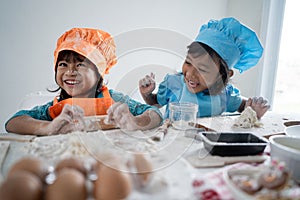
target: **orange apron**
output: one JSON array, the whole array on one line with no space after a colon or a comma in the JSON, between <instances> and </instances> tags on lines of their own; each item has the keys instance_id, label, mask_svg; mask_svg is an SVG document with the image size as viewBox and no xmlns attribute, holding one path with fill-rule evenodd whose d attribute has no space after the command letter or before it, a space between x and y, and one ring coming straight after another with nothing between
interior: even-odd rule
<instances>
[{"instance_id":1,"label":"orange apron","mask_svg":"<svg viewBox=\"0 0 300 200\"><path fill-rule=\"evenodd\" d=\"M59 102L57 98L55 98L53 102L53 106L49 107L48 112L49 110L49 114L52 119L56 118L61 112L65 104L73 105L77 105L81 107L84 111L84 115L86 116L105 115L106 115L109 108L114 102L109 93L109 92L108 88L104 86L102 89L103 97L101 98L70 98L63 100Z\"/></svg>"}]
</instances>

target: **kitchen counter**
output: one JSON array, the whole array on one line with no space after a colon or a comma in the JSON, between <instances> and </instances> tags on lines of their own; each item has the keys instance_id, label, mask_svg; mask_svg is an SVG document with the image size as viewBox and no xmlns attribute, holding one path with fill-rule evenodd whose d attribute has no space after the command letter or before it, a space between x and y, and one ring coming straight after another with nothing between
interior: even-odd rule
<instances>
[{"instance_id":1,"label":"kitchen counter","mask_svg":"<svg viewBox=\"0 0 300 200\"><path fill-rule=\"evenodd\" d=\"M139 152L149 157L152 164L153 170L152 178L148 186L142 189L136 187L128 199L197 199L207 191L213 190L223 198L230 199L234 199L234 195L224 182L222 174L231 167L235 167L247 163L265 163L269 161L269 145L262 155L249 156L229 157L212 156L204 148L202 142L190 136L188 138L185 132L169 127L168 132L162 141L154 141L150 138L156 133L157 129L148 131L137 131L131 132L115 129L103 131L87 132L78 132L62 135L46 136L42 137L18 135L7 133L0 134L0 149L3 143L3 148L9 143L8 151L2 150L1 152L4 159L1 168L4 179L10 167L19 159L26 156L37 156L42 159L50 165L54 165L57 160L65 157L72 156L87 158L99 159L98 155L104 153L111 153L120 157L126 162L131 159L132 154ZM264 127L247 129L236 128L232 126L235 120L239 116L223 116L198 119L197 123L209 130L227 132L252 132L260 136L268 137L277 134L284 134L284 122L292 120L300 120L300 118L268 112L261 121ZM217 183L220 187L215 187Z\"/></svg>"}]
</instances>

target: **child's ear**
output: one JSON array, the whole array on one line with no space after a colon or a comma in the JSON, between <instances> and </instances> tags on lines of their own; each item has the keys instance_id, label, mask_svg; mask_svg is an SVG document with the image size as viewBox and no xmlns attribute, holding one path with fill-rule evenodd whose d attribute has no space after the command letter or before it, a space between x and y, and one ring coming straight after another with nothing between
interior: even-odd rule
<instances>
[{"instance_id":1,"label":"child's ear","mask_svg":"<svg viewBox=\"0 0 300 200\"><path fill-rule=\"evenodd\" d=\"M229 70L228 73L229 77L232 77L234 75L234 71L233 70Z\"/></svg>"}]
</instances>

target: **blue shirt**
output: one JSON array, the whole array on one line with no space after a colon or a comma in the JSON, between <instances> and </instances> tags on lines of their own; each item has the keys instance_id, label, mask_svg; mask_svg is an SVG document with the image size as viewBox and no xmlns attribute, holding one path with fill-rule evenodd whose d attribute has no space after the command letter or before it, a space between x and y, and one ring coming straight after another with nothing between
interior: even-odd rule
<instances>
[{"instance_id":1,"label":"blue shirt","mask_svg":"<svg viewBox=\"0 0 300 200\"><path fill-rule=\"evenodd\" d=\"M233 112L237 111L240 106L242 102L242 98L240 94L239 90L229 83L225 88L220 94L216 95L210 95L204 92L204 91L194 94L189 91L184 81L184 77L182 73L171 75L166 75L163 81L160 83L157 94L157 99L158 103L162 106L166 105L165 119L169 117L169 103L174 102L190 102L194 103L198 105L198 110L197 117L202 117L219 115L225 112Z\"/></svg>"},{"instance_id":2,"label":"blue shirt","mask_svg":"<svg viewBox=\"0 0 300 200\"><path fill-rule=\"evenodd\" d=\"M153 110L158 113L161 118L163 116L162 115L158 108L154 106L146 105L148 104L143 104L132 99L127 95L123 95L122 93L114 91L115 90L110 89L109 92L113 100L116 102L126 103L128 106L131 113L135 116L139 115L143 113L147 110ZM43 105L36 106L33 108L29 110L21 110L14 114L6 123L11 119L15 117L24 115L28 115L35 119L43 120L52 121L52 119L49 114L48 112L48 108L53 105L53 101L51 101ZM99 98L103 97L103 93L99 93L98 98Z\"/></svg>"}]
</instances>

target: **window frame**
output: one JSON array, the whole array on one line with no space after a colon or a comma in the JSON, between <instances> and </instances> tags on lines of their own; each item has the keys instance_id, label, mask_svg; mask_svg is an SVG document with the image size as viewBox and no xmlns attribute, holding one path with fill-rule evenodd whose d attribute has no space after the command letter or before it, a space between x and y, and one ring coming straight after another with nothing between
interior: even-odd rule
<instances>
[{"instance_id":1,"label":"window frame","mask_svg":"<svg viewBox=\"0 0 300 200\"><path fill-rule=\"evenodd\" d=\"M260 37L262 41L265 50L264 53L262 64L263 67L259 68L259 79L260 83L258 83L257 87L257 91L259 91L260 95L268 99L271 106L272 111L276 83L276 79L278 66L280 45L283 23L285 7L286 0L264 0L263 4L263 8Z\"/></svg>"}]
</instances>

